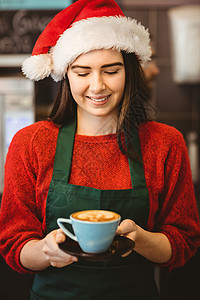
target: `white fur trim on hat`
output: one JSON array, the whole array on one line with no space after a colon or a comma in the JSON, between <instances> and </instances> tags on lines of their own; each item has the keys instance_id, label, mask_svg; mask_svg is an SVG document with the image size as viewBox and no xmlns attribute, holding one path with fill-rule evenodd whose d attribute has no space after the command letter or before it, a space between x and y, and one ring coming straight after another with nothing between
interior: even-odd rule
<instances>
[{"instance_id":1,"label":"white fur trim on hat","mask_svg":"<svg viewBox=\"0 0 200 300\"><path fill-rule=\"evenodd\" d=\"M29 79L37 81L43 79L51 74L52 70L52 61L50 53L46 54L35 55L28 58L22 63L22 70L23 74L27 76Z\"/></svg>"},{"instance_id":2,"label":"white fur trim on hat","mask_svg":"<svg viewBox=\"0 0 200 300\"><path fill-rule=\"evenodd\" d=\"M66 29L56 42L55 46L51 47L48 53L33 55L25 60L22 65L22 70L23 74L30 79L36 81L41 80L51 75L55 81L59 81L65 78L68 66L79 56L90 51L100 49L115 49L119 51L124 51L128 53L135 53L140 61L143 63L149 61L151 56L151 51L149 34L148 30L134 19L124 16L111 16L107 17L95 17L81 20L74 23L70 28Z\"/></svg>"},{"instance_id":3,"label":"white fur trim on hat","mask_svg":"<svg viewBox=\"0 0 200 300\"><path fill-rule=\"evenodd\" d=\"M58 40L55 46L51 48L50 52L52 56L53 67L51 75L55 81L61 80L65 77L68 66L80 55L96 49L115 49L119 51L124 51L128 53L135 53L142 63L150 60L151 54L151 49L149 43L150 42L148 30L142 25L133 19L125 17L115 17L111 16L109 17L98 17L90 18L76 22L68 29L64 32Z\"/></svg>"}]
</instances>

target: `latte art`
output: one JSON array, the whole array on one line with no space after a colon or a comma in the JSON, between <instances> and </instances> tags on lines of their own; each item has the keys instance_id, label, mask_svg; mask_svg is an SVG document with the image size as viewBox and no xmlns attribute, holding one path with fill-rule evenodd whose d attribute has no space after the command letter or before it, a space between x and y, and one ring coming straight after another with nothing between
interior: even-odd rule
<instances>
[{"instance_id":1,"label":"latte art","mask_svg":"<svg viewBox=\"0 0 200 300\"><path fill-rule=\"evenodd\" d=\"M116 220L120 218L120 217L117 213L109 211L99 210L85 210L87 211L83 211L77 212L72 214L72 217L79 220L93 222L106 222Z\"/></svg>"}]
</instances>

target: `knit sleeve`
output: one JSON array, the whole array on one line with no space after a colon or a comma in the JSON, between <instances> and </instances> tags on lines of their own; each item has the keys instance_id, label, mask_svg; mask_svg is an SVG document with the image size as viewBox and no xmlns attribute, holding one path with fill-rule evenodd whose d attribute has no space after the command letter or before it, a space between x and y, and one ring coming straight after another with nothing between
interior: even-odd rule
<instances>
[{"instance_id":1,"label":"knit sleeve","mask_svg":"<svg viewBox=\"0 0 200 300\"><path fill-rule=\"evenodd\" d=\"M4 188L1 206L0 219L0 252L8 264L15 270L22 273L27 272L31 272L22 267L20 261L20 252L25 243L32 239L39 239L43 237L42 225L37 213L36 200L35 202L36 177L37 163L35 159L34 154L31 148L31 133L26 129L17 133L11 142L7 156L5 166Z\"/></svg>"},{"instance_id":2,"label":"knit sleeve","mask_svg":"<svg viewBox=\"0 0 200 300\"><path fill-rule=\"evenodd\" d=\"M159 203L160 209L156 223L156 231L161 232L167 236L172 246L172 257L168 263L160 265L168 271L170 271L175 268L183 266L187 260L189 260L194 254L200 244L200 231L199 218L193 186L190 166L188 154L184 139L180 133L173 138L167 157L165 161L164 178L164 187L159 196Z\"/></svg>"}]
</instances>

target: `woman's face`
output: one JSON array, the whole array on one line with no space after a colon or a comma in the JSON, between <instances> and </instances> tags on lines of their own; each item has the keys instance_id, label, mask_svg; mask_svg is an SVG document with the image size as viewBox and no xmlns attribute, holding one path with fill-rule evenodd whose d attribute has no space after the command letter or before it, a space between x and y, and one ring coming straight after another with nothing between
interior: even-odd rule
<instances>
[{"instance_id":1,"label":"woman's face","mask_svg":"<svg viewBox=\"0 0 200 300\"><path fill-rule=\"evenodd\" d=\"M68 69L67 74L72 95L77 104L77 108L79 116L81 114L87 117L95 116L100 117L111 116L117 116L119 104L123 96L125 85L125 70L123 58L121 53L115 50L106 50L94 50L79 56Z\"/></svg>"}]
</instances>

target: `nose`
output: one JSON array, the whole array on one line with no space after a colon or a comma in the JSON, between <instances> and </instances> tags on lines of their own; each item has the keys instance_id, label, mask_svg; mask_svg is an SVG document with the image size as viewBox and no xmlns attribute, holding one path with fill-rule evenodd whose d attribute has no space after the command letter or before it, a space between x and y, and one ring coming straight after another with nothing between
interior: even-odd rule
<instances>
[{"instance_id":1,"label":"nose","mask_svg":"<svg viewBox=\"0 0 200 300\"><path fill-rule=\"evenodd\" d=\"M92 75L91 73L90 82L90 91L95 94L98 94L102 92L105 88L105 84L103 76L101 73L93 73Z\"/></svg>"}]
</instances>

